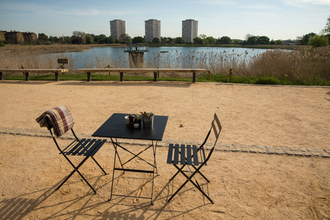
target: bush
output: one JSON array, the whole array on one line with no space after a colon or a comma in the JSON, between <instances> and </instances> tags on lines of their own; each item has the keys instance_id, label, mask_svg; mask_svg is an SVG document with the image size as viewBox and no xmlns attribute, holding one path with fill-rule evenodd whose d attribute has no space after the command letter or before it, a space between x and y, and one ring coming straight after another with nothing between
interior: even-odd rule
<instances>
[{"instance_id":1,"label":"bush","mask_svg":"<svg viewBox=\"0 0 330 220\"><path fill-rule=\"evenodd\" d=\"M329 45L328 38L326 36L322 36L316 35L312 37L308 42L309 45L314 47L318 47L327 46Z\"/></svg>"},{"instance_id":2,"label":"bush","mask_svg":"<svg viewBox=\"0 0 330 220\"><path fill-rule=\"evenodd\" d=\"M0 46L4 46L6 45L2 42L1 41Z\"/></svg>"},{"instance_id":3,"label":"bush","mask_svg":"<svg viewBox=\"0 0 330 220\"><path fill-rule=\"evenodd\" d=\"M277 85L281 83L279 79L271 77L263 76L259 78L258 78L255 83L256 84L273 84Z\"/></svg>"}]
</instances>

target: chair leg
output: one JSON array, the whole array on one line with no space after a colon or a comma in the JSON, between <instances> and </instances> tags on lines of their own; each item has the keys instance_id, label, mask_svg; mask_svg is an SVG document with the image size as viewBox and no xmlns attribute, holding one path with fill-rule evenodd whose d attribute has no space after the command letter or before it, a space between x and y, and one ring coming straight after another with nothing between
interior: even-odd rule
<instances>
[{"instance_id":1,"label":"chair leg","mask_svg":"<svg viewBox=\"0 0 330 220\"><path fill-rule=\"evenodd\" d=\"M208 195L203 191L199 185L198 183L198 185L191 180L197 172L201 174L199 170L201 168L195 168L196 170L192 175L188 176L182 171L182 168L186 165L183 165L180 169L177 165L173 164L178 170L179 171L174 175L176 176L178 172L179 172L183 174L187 179L177 190L170 198L168 201L169 203L175 195L188 183L189 180L206 198L213 204L215 204L214 203ZM207 180L205 176L203 174L203 177ZM172 176L172 178L171 181L173 178Z\"/></svg>"},{"instance_id":2,"label":"chair leg","mask_svg":"<svg viewBox=\"0 0 330 220\"><path fill-rule=\"evenodd\" d=\"M76 170L73 170L62 182L55 190L58 190L69 178L73 175Z\"/></svg>"},{"instance_id":3,"label":"chair leg","mask_svg":"<svg viewBox=\"0 0 330 220\"><path fill-rule=\"evenodd\" d=\"M73 167L74 169L65 179L56 189L57 190L74 174L74 172L77 172L88 185L93 191L95 195L96 193L96 191L90 184L86 179L79 171L78 169L84 164L89 157L90 156L85 157L79 164L78 166L74 166L72 162L66 157L67 156L63 154L65 157ZM101 169L103 170L102 167Z\"/></svg>"},{"instance_id":4,"label":"chair leg","mask_svg":"<svg viewBox=\"0 0 330 220\"><path fill-rule=\"evenodd\" d=\"M102 171L105 175L109 174L104 171L104 170L94 158L92 155L91 157L98 166Z\"/></svg>"}]
</instances>

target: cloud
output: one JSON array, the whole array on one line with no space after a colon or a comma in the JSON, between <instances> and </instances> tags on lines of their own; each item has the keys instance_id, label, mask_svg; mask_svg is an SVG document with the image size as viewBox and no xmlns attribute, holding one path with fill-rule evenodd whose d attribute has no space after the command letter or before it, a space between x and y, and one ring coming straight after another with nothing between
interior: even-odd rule
<instances>
[{"instance_id":1,"label":"cloud","mask_svg":"<svg viewBox=\"0 0 330 220\"><path fill-rule=\"evenodd\" d=\"M306 4L322 5L326 5L330 6L330 0L283 0L284 3L294 6L299 7L305 7L308 5Z\"/></svg>"},{"instance_id":2,"label":"cloud","mask_svg":"<svg viewBox=\"0 0 330 220\"><path fill-rule=\"evenodd\" d=\"M192 3L202 4L209 5L214 5L229 6L235 6L237 5L235 1L229 0L202 0L200 1L193 1Z\"/></svg>"},{"instance_id":3,"label":"cloud","mask_svg":"<svg viewBox=\"0 0 330 220\"><path fill-rule=\"evenodd\" d=\"M75 8L66 8L61 6L45 5L30 3L20 3L10 2L7 2L3 3L0 10L12 11L19 12L25 12L33 14L34 16L57 15L61 15L84 16L92 16L109 15L116 16L128 14L132 14L131 12L125 11L115 11L99 10L91 8L83 8L79 9Z\"/></svg>"},{"instance_id":4,"label":"cloud","mask_svg":"<svg viewBox=\"0 0 330 220\"><path fill-rule=\"evenodd\" d=\"M277 16L275 13L271 12L267 13L265 12L243 12L243 14L252 15L256 15L265 17L266 16L271 17L269 16L273 17L277 17Z\"/></svg>"}]
</instances>

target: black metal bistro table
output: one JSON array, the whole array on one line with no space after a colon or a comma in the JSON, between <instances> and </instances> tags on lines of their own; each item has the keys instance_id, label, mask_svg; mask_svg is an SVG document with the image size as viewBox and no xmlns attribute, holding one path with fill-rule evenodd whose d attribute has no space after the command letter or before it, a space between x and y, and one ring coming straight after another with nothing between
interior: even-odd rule
<instances>
[{"instance_id":1,"label":"black metal bistro table","mask_svg":"<svg viewBox=\"0 0 330 220\"><path fill-rule=\"evenodd\" d=\"M96 130L92 136L97 137L106 137L110 138L112 143L115 150L114 165L110 198L109 200L111 200L113 194L113 190L114 176L116 170L123 171L134 172L149 173L153 174L152 182L151 203L153 205L153 194L154 182L155 174L158 174L156 159L156 147L157 141L161 141L167 124L168 116L163 116L155 115L154 118L153 127L149 128L143 128L143 121L139 128L132 128L128 127L125 120L125 116L130 114L114 113L107 121ZM127 139L131 139L150 140L151 144L146 146L146 148L141 151L137 153L133 153L128 149L119 144L117 140L118 138ZM138 159L142 160L150 166L150 170L140 169L132 169L127 167L127 164L134 159ZM140 154L152 147L153 155L153 162L151 163L147 161L140 157ZM132 156L128 161L122 161L118 151L118 147L130 153ZM116 163L117 157L121 167L116 167Z\"/></svg>"}]
</instances>

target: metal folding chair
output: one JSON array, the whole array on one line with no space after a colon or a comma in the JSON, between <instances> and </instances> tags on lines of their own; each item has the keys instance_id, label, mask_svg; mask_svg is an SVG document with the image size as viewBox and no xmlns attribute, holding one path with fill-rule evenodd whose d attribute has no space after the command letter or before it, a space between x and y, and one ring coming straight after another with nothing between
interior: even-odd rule
<instances>
[{"instance_id":1,"label":"metal folding chair","mask_svg":"<svg viewBox=\"0 0 330 220\"><path fill-rule=\"evenodd\" d=\"M94 158L95 155L105 143L107 139L79 139L76 135L73 130L73 122L71 114L65 106L59 106L54 108L43 113L37 120L41 127L47 126L47 128L50 132L55 144L60 152L70 164L73 168L73 170L60 184L55 190L58 190L76 171L81 177L93 191L95 194L96 191L78 169L86 162L88 158L92 158L93 160L105 175L107 174L104 170ZM59 137L69 130L71 130L75 140L63 149L61 149L55 137L55 136ZM70 160L68 156L80 156L84 157L80 163L76 165Z\"/></svg>"},{"instance_id":2,"label":"metal folding chair","mask_svg":"<svg viewBox=\"0 0 330 220\"><path fill-rule=\"evenodd\" d=\"M188 179L176 190L168 200L169 203L175 195L189 182L191 182L213 205L214 203L209 196L209 195L205 193L201 186L196 179L194 175L199 174L206 182L208 190L208 184L210 181L200 171L202 167L206 166L209 159L213 152L219 137L222 127L217 115L215 113L213 121L212 119L211 127L204 141L200 147L195 146L181 144L183 145L175 144L177 145L169 144L167 163L172 164L176 167L178 171L173 175L169 182L173 181L171 186L173 187L174 178L180 173ZM213 145L206 157L205 150L205 145L208 141L211 133L213 133L215 138L213 142ZM187 166L190 170L183 170ZM186 175L189 171L190 175ZM194 169L190 169L191 166Z\"/></svg>"}]
</instances>

